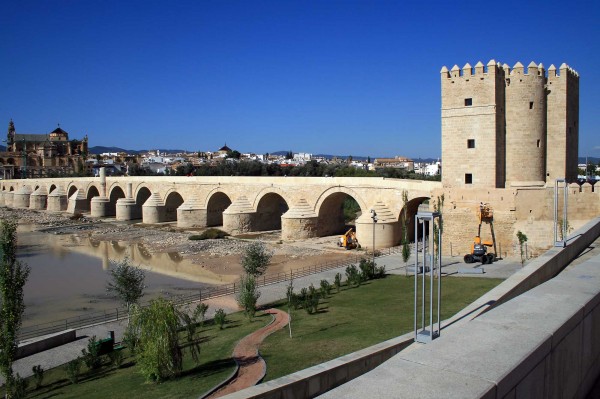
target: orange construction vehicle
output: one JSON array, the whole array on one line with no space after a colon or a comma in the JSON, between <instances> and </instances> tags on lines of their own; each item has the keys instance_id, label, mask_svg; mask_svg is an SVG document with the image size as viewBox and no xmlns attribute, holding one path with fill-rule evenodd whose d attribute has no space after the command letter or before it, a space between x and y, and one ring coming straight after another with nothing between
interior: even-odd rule
<instances>
[{"instance_id":1,"label":"orange construction vehicle","mask_svg":"<svg viewBox=\"0 0 600 399\"><path fill-rule=\"evenodd\" d=\"M350 228L344 235L340 236L339 240L336 244L340 247L344 247L348 250L355 248L360 248L360 245L356 237L356 233L354 232L352 228Z\"/></svg>"},{"instance_id":2,"label":"orange construction vehicle","mask_svg":"<svg viewBox=\"0 0 600 399\"><path fill-rule=\"evenodd\" d=\"M497 260L496 253L497 253L495 237L493 226L493 212L489 204L480 203L480 206L478 214L479 219L478 234L474 239L474 241L471 247L471 252L465 255L464 258L465 263L481 262L483 264L490 264ZM490 225L492 241L481 241L481 227L484 222ZM487 253L487 249L493 246L494 253Z\"/></svg>"}]
</instances>

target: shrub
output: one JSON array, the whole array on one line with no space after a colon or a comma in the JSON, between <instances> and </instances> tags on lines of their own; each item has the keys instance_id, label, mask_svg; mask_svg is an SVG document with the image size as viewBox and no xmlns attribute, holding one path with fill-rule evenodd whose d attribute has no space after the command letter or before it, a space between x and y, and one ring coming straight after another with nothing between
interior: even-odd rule
<instances>
[{"instance_id":1,"label":"shrub","mask_svg":"<svg viewBox=\"0 0 600 399\"><path fill-rule=\"evenodd\" d=\"M32 370L36 387L36 389L40 388L42 384L44 376L44 370L41 365L37 365L32 367Z\"/></svg>"},{"instance_id":2,"label":"shrub","mask_svg":"<svg viewBox=\"0 0 600 399\"><path fill-rule=\"evenodd\" d=\"M230 235L230 234L219 229L214 228L210 228L197 235L192 235L187 238L190 240L196 240L217 239L221 239L226 237Z\"/></svg>"},{"instance_id":3,"label":"shrub","mask_svg":"<svg viewBox=\"0 0 600 399\"><path fill-rule=\"evenodd\" d=\"M360 278L362 281L366 281L370 280L374 278L374 267L375 265L372 260L368 260L364 258L362 258L359 263L360 273Z\"/></svg>"},{"instance_id":4,"label":"shrub","mask_svg":"<svg viewBox=\"0 0 600 399\"><path fill-rule=\"evenodd\" d=\"M9 397L12 399L22 399L26 398L27 394L28 381L21 377L18 373L13 378L11 387L12 393Z\"/></svg>"},{"instance_id":5,"label":"shrub","mask_svg":"<svg viewBox=\"0 0 600 399\"><path fill-rule=\"evenodd\" d=\"M360 273L355 265L351 265L347 267L345 271L347 280L349 286L352 285L360 286L361 282L361 273Z\"/></svg>"},{"instance_id":6,"label":"shrub","mask_svg":"<svg viewBox=\"0 0 600 399\"><path fill-rule=\"evenodd\" d=\"M112 350L114 351L108 353L111 365L115 367L116 368L120 368L123 362L124 358L123 350Z\"/></svg>"},{"instance_id":7,"label":"shrub","mask_svg":"<svg viewBox=\"0 0 600 399\"><path fill-rule=\"evenodd\" d=\"M199 303L196 307L194 311L194 319L199 320L200 326L202 327L204 323L205 319L206 313L209 307L208 304L203 303Z\"/></svg>"},{"instance_id":8,"label":"shrub","mask_svg":"<svg viewBox=\"0 0 600 399\"><path fill-rule=\"evenodd\" d=\"M308 289L304 288L300 292L305 294L302 297L302 303L303 307L308 314L313 314L318 310L318 306L320 298L320 294L311 283Z\"/></svg>"},{"instance_id":9,"label":"shrub","mask_svg":"<svg viewBox=\"0 0 600 399\"><path fill-rule=\"evenodd\" d=\"M214 319L215 324L219 326L219 329L223 329L223 325L225 324L226 320L226 315L225 311L221 308L220 308L215 312Z\"/></svg>"},{"instance_id":10,"label":"shrub","mask_svg":"<svg viewBox=\"0 0 600 399\"><path fill-rule=\"evenodd\" d=\"M67 363L66 370L67 375L69 380L72 384L77 384L79 379L79 376L81 368L81 360L80 358L76 358Z\"/></svg>"},{"instance_id":11,"label":"shrub","mask_svg":"<svg viewBox=\"0 0 600 399\"><path fill-rule=\"evenodd\" d=\"M300 298L298 294L294 293L294 289L292 284L290 284L287 288L287 295L289 307L293 309L293 310L297 310L300 305Z\"/></svg>"},{"instance_id":12,"label":"shrub","mask_svg":"<svg viewBox=\"0 0 600 399\"><path fill-rule=\"evenodd\" d=\"M260 292L257 287L256 278L252 275L246 274L240 277L240 290L237 297L237 301L240 306L244 309L244 312L248 319L251 321L254 316L256 312L258 298L260 297Z\"/></svg>"},{"instance_id":13,"label":"shrub","mask_svg":"<svg viewBox=\"0 0 600 399\"><path fill-rule=\"evenodd\" d=\"M334 281L334 285L338 293L340 292L342 281L342 276L340 272L336 273Z\"/></svg>"},{"instance_id":14,"label":"shrub","mask_svg":"<svg viewBox=\"0 0 600 399\"><path fill-rule=\"evenodd\" d=\"M385 278L386 274L385 265L384 265L380 267L376 266L375 269L375 276L373 276L377 279L381 278Z\"/></svg>"},{"instance_id":15,"label":"shrub","mask_svg":"<svg viewBox=\"0 0 600 399\"><path fill-rule=\"evenodd\" d=\"M82 350L82 357L84 362L88 368L88 369L93 370L100 368L102 361L101 356L100 358L99 352L100 346L96 336L92 336L88 341L87 348Z\"/></svg>"},{"instance_id":16,"label":"shrub","mask_svg":"<svg viewBox=\"0 0 600 399\"><path fill-rule=\"evenodd\" d=\"M324 299L325 298L330 295L331 290L332 286L331 285L327 280L324 279L320 281L321 295Z\"/></svg>"}]
</instances>

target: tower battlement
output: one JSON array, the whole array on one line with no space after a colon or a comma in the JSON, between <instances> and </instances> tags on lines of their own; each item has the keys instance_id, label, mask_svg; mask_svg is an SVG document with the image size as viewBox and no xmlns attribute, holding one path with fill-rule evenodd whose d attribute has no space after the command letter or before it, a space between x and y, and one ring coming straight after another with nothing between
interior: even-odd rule
<instances>
[{"instance_id":1,"label":"tower battlement","mask_svg":"<svg viewBox=\"0 0 600 399\"><path fill-rule=\"evenodd\" d=\"M577 175L579 92L579 74L564 62L558 69L552 64L547 71L542 63L530 62L526 67L519 61L511 67L491 59L485 66L480 60L473 68L469 62L461 68L456 64L449 70L445 65L440 69L442 92L442 157L444 164L442 182L449 187L500 187L541 186L557 178L575 179Z\"/></svg>"}]
</instances>

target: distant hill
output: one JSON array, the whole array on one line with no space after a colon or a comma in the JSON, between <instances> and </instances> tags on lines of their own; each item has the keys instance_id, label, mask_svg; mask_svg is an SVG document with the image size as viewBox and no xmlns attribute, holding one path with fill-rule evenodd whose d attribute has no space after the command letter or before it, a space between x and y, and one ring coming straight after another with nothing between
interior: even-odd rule
<instances>
[{"instance_id":1,"label":"distant hill","mask_svg":"<svg viewBox=\"0 0 600 399\"><path fill-rule=\"evenodd\" d=\"M587 162L590 162L595 164L598 165L600 161L600 158L596 157L587 157ZM579 157L578 159L578 163L581 164L585 164L586 162L586 157Z\"/></svg>"},{"instance_id":2,"label":"distant hill","mask_svg":"<svg viewBox=\"0 0 600 399\"><path fill-rule=\"evenodd\" d=\"M89 153L92 154L111 153L124 152L128 154L138 154L147 152L150 150L129 150L117 147L94 146L89 148ZM187 150L178 149L157 149L162 153L166 153L170 154L187 152L185 151ZM186 151L191 153L192 151Z\"/></svg>"}]
</instances>

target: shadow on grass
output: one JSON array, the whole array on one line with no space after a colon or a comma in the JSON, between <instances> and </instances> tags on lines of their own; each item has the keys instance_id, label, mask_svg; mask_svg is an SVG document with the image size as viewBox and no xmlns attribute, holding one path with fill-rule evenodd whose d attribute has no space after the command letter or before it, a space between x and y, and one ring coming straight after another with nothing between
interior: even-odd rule
<instances>
[{"instance_id":1,"label":"shadow on grass","mask_svg":"<svg viewBox=\"0 0 600 399\"><path fill-rule=\"evenodd\" d=\"M323 327L317 330L304 334L298 335L294 335L295 338L299 338L306 337L319 333L335 328L344 325L352 324L349 322L345 322L343 323L338 323L325 327Z\"/></svg>"},{"instance_id":2,"label":"shadow on grass","mask_svg":"<svg viewBox=\"0 0 600 399\"><path fill-rule=\"evenodd\" d=\"M231 368L235 366L234 360L230 358L228 359L220 359L209 362L184 371L180 375L180 377L190 377L191 379L195 379L204 378L220 372L225 369Z\"/></svg>"}]
</instances>

